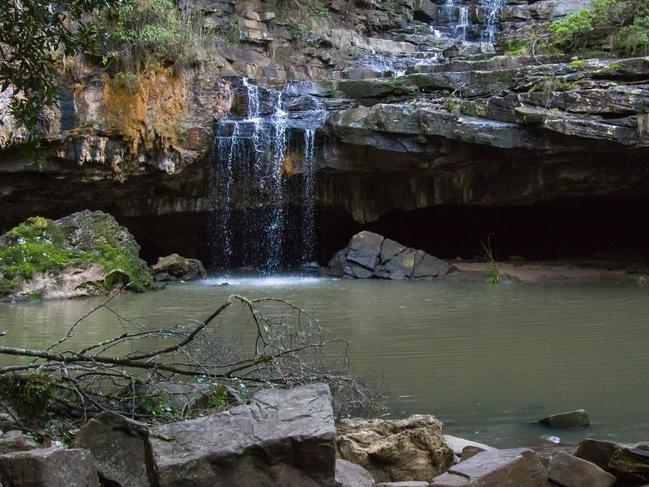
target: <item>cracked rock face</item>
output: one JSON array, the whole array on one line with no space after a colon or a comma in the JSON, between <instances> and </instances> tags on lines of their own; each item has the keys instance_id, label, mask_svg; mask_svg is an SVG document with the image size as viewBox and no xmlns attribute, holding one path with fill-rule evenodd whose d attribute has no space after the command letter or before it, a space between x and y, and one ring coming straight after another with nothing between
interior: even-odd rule
<instances>
[{"instance_id":1,"label":"cracked rock face","mask_svg":"<svg viewBox=\"0 0 649 487\"><path fill-rule=\"evenodd\" d=\"M394 280L419 279L427 280L443 278L454 269L444 261L422 251L406 247L394 241L372 232L364 231L353 236L347 248L338 252L331 261L329 265L330 273L344 277L361 279L376 278Z\"/></svg>"},{"instance_id":2,"label":"cracked rock face","mask_svg":"<svg viewBox=\"0 0 649 487\"><path fill-rule=\"evenodd\" d=\"M250 404L236 407L228 411L195 420L180 422L154 428L149 436L154 470L157 476L159 487L168 487L190 485L197 487L229 487L235 485L265 486L290 485L309 487L331 487L334 483L335 461L335 426L329 388L325 385L315 384L287 390L263 390L253 396Z\"/></svg>"}]
</instances>

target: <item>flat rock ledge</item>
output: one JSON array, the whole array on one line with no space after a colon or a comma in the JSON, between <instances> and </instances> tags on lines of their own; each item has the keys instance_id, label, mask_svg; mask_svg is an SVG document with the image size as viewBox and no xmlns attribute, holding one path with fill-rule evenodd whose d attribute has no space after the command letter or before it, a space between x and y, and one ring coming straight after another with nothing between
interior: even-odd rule
<instances>
[{"instance_id":1,"label":"flat rock ledge","mask_svg":"<svg viewBox=\"0 0 649 487\"><path fill-rule=\"evenodd\" d=\"M353 236L346 248L338 252L329 263L329 273L341 277L361 279L376 278L394 280L406 280L410 279L429 280L441 278L453 271L453 267L444 261L421 250L406 247L397 242L372 232L364 231Z\"/></svg>"}]
</instances>

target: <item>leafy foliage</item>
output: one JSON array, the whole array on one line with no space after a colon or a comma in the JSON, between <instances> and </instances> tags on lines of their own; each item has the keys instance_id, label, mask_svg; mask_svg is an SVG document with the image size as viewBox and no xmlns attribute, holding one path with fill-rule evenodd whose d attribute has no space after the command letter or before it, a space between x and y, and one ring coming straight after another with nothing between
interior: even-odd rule
<instances>
[{"instance_id":1,"label":"leafy foliage","mask_svg":"<svg viewBox=\"0 0 649 487\"><path fill-rule=\"evenodd\" d=\"M613 52L621 54L646 54L649 49L649 0L595 0L591 11L585 8L571 14L560 20L553 22L550 27L552 34L551 42L556 47L566 50L574 50L597 47L607 44Z\"/></svg>"},{"instance_id":2,"label":"leafy foliage","mask_svg":"<svg viewBox=\"0 0 649 487\"><path fill-rule=\"evenodd\" d=\"M13 97L10 107L10 111L18 123L33 129L38 124L40 109L54 101L56 93L55 76L55 59L62 54L71 55L81 52L93 43L96 33L95 25L89 19L101 9L110 8L119 4L120 0L0 0L0 91L4 92L13 85L14 92L22 95ZM0 124L5 115L0 114Z\"/></svg>"},{"instance_id":3,"label":"leafy foliage","mask_svg":"<svg viewBox=\"0 0 649 487\"><path fill-rule=\"evenodd\" d=\"M182 66L194 63L199 60L215 37L214 32L202 26L202 18L195 13L179 11L173 0L125 0L115 9L105 11L99 22L104 33L103 62L118 71L137 73L149 68L164 65Z\"/></svg>"}]
</instances>

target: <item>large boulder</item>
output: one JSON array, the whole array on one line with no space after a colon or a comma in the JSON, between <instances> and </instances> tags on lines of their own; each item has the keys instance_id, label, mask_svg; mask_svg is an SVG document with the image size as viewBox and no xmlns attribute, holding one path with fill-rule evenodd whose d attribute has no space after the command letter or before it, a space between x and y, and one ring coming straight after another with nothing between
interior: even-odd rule
<instances>
[{"instance_id":1,"label":"large boulder","mask_svg":"<svg viewBox=\"0 0 649 487\"><path fill-rule=\"evenodd\" d=\"M129 284L128 289L140 291L152 286L152 278L146 263L139 258L139 245L125 227L120 226L111 215L98 211L93 212L85 210L54 221L39 217L30 218L0 237L0 295L51 298L69 298L105 294L118 285Z\"/></svg>"},{"instance_id":2,"label":"large boulder","mask_svg":"<svg viewBox=\"0 0 649 487\"><path fill-rule=\"evenodd\" d=\"M75 437L73 444L74 448L80 448L89 450L93 458L103 484L118 487L149 487L146 456L148 432L147 428L142 424L111 412L105 412L92 419L82 427Z\"/></svg>"},{"instance_id":3,"label":"large boulder","mask_svg":"<svg viewBox=\"0 0 649 487\"><path fill-rule=\"evenodd\" d=\"M624 445L608 441L591 439L585 439L578 446L574 454L577 457L588 461L596 465L615 476L621 481L633 483L645 483L649 482L649 444L628 445Z\"/></svg>"},{"instance_id":4,"label":"large boulder","mask_svg":"<svg viewBox=\"0 0 649 487\"><path fill-rule=\"evenodd\" d=\"M419 480L427 480L445 471L453 464L453 453L444 440L442 433L442 423L431 415L415 415L403 420L359 419L341 419L338 424L337 452L340 458L362 466L368 470L377 482Z\"/></svg>"},{"instance_id":5,"label":"large boulder","mask_svg":"<svg viewBox=\"0 0 649 487\"><path fill-rule=\"evenodd\" d=\"M606 472L595 464L568 454L564 452L559 452L551 458L548 468L548 476L550 480L564 487L611 487L616 481L616 477Z\"/></svg>"},{"instance_id":6,"label":"large boulder","mask_svg":"<svg viewBox=\"0 0 649 487\"><path fill-rule=\"evenodd\" d=\"M287 390L266 389L254 394L249 404L235 407L226 412L154 428L149 437L153 465L158 487L176 487L188 485L195 487L265 486L286 485L309 487L330 487L334 484L335 462L335 426L329 388L321 383Z\"/></svg>"},{"instance_id":7,"label":"large boulder","mask_svg":"<svg viewBox=\"0 0 649 487\"><path fill-rule=\"evenodd\" d=\"M71 449L50 448L46 449L38 449L22 452L17 452L0 455L0 484L9 487L99 487L98 476L90 452L82 449Z\"/></svg>"},{"instance_id":8,"label":"large boulder","mask_svg":"<svg viewBox=\"0 0 649 487\"><path fill-rule=\"evenodd\" d=\"M160 282L173 281L189 281L204 277L207 273L201 261L197 259L185 258L175 253L165 257L160 257L155 265L152 266L155 280Z\"/></svg>"},{"instance_id":9,"label":"large boulder","mask_svg":"<svg viewBox=\"0 0 649 487\"><path fill-rule=\"evenodd\" d=\"M531 449L512 449L510 450L494 450L482 452L452 467L445 473L433 479L430 487L461 487L466 486L495 487L547 487L547 472L537 456Z\"/></svg>"},{"instance_id":10,"label":"large boulder","mask_svg":"<svg viewBox=\"0 0 649 487\"><path fill-rule=\"evenodd\" d=\"M329 269L332 274L346 277L363 279L372 278L377 278L393 280L420 279L426 280L444 277L454 269L447 263L423 251L405 247L399 243L372 232L364 231L353 236L346 248L338 252L330 262Z\"/></svg>"}]
</instances>

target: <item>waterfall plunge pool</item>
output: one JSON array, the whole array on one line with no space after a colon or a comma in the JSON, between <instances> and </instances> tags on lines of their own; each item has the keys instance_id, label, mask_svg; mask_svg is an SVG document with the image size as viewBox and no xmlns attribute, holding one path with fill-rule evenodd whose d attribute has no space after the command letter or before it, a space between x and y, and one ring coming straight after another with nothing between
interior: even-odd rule
<instances>
[{"instance_id":1,"label":"waterfall plunge pool","mask_svg":"<svg viewBox=\"0 0 649 487\"><path fill-rule=\"evenodd\" d=\"M416 413L433 413L445 423L445 432L498 446L543 446L548 436L559 436L564 444L573 444L587 436L633 442L649 439L649 385L645 377L649 361L649 297L647 289L626 283L604 282L547 285L505 284L498 286L483 283L358 281L295 276L213 278L190 284L169 286L164 291L141 294L123 294L111 303L113 308L144 328L156 328L205 317L232 293L251 297L277 297L286 299L315 315L322 326L351 342L351 365L354 372L380 384L390 396L387 403L391 417L401 417ZM84 300L56 301L0 305L0 329L8 332L1 340L3 345L42 349L66 333L73 322L105 300L101 297ZM102 309L80 327L70 346L93 343L122 333L124 324ZM546 430L533 423L550 413L586 408L593 424L589 429L573 431ZM246 314L234 312L227 315L236 322L232 332L235 340L251 332ZM0 357L0 364L11 364L11 357Z\"/></svg>"}]
</instances>

